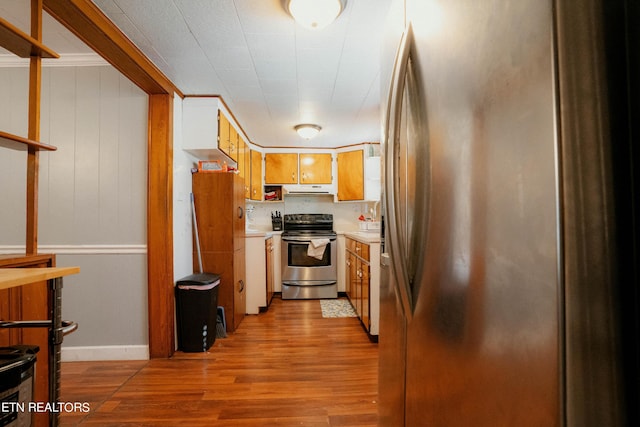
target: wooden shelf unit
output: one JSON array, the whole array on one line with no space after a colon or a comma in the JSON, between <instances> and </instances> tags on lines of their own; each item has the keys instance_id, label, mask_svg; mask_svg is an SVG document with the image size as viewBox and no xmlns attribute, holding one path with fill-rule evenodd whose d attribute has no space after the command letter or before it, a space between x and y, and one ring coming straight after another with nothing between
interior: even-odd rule
<instances>
[{"instance_id":1,"label":"wooden shelf unit","mask_svg":"<svg viewBox=\"0 0 640 427\"><path fill-rule=\"evenodd\" d=\"M22 58L38 57L45 58L59 58L59 54L47 47L38 40L32 37L1 17L0 18L0 46ZM31 148L37 150L54 151L58 148L54 146L11 134L6 132L0 131L0 147L21 151L25 151Z\"/></svg>"},{"instance_id":2,"label":"wooden shelf unit","mask_svg":"<svg viewBox=\"0 0 640 427\"><path fill-rule=\"evenodd\" d=\"M37 255L37 243L38 157L40 151L55 151L57 147L37 141L40 129L41 58L59 58L58 54L41 43L42 23L42 2L31 2L31 25L32 35L28 35L4 19L0 17L0 47L4 48L19 57L29 58L29 126L27 138L0 131L0 147L26 152L27 173L26 244L25 254L0 257L0 267L23 267L14 269L3 268L0 288L0 319L9 319L16 321L39 319L51 319L50 334L46 329L40 328L11 329L0 334L0 345L4 346L25 343L39 346L41 350L38 356L38 366L33 394L35 401L57 402L59 390L59 358L62 333L60 315L61 289L62 284L61 279L53 279L47 276L42 276L45 267L55 267L55 255ZM42 412L33 414L33 426L57 425L58 412ZM25 286L13 287L18 283L26 283L14 278L15 273L25 273L30 270L36 273L32 278L36 283Z\"/></svg>"},{"instance_id":3,"label":"wooden shelf unit","mask_svg":"<svg viewBox=\"0 0 640 427\"><path fill-rule=\"evenodd\" d=\"M47 47L39 41L22 31L4 19L0 17L0 46L8 50L21 58L29 58L33 56L44 58L59 58L59 54Z\"/></svg>"},{"instance_id":4,"label":"wooden shelf unit","mask_svg":"<svg viewBox=\"0 0 640 427\"><path fill-rule=\"evenodd\" d=\"M36 141L30 140L30 139L14 135L1 131L0 132L0 147L12 149L14 150L25 151L30 147L36 149L36 150L53 151L57 150L57 147L44 143Z\"/></svg>"}]
</instances>

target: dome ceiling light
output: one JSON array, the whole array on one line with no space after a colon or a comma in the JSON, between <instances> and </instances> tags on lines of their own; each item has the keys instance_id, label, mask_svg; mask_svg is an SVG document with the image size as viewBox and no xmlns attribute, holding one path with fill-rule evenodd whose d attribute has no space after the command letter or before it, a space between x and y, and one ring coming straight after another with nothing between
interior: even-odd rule
<instances>
[{"instance_id":1,"label":"dome ceiling light","mask_svg":"<svg viewBox=\"0 0 640 427\"><path fill-rule=\"evenodd\" d=\"M321 127L317 125L311 124L298 124L294 128L301 137L308 140L314 137L318 134L321 129Z\"/></svg>"},{"instance_id":2,"label":"dome ceiling light","mask_svg":"<svg viewBox=\"0 0 640 427\"><path fill-rule=\"evenodd\" d=\"M325 27L334 21L342 11L346 0L289 0L287 8L289 12L298 23L306 28L315 29L319 29Z\"/></svg>"}]
</instances>

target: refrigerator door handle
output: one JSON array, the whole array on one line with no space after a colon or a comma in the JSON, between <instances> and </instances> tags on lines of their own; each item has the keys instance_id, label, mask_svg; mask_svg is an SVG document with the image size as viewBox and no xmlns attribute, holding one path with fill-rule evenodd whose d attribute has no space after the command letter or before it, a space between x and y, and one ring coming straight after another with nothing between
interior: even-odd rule
<instances>
[{"instance_id":1,"label":"refrigerator door handle","mask_svg":"<svg viewBox=\"0 0 640 427\"><path fill-rule=\"evenodd\" d=\"M391 84L386 116L385 139L385 193L389 231L388 246L391 257L391 268L399 294L405 317L410 320L413 314L412 296L407 264L408 254L404 254L402 238L400 234L400 208L397 202L397 196L399 192L399 183L397 179L399 172L397 162L399 146L403 96L411 46L413 37L410 24L405 31L398 49L391 79Z\"/></svg>"}]
</instances>

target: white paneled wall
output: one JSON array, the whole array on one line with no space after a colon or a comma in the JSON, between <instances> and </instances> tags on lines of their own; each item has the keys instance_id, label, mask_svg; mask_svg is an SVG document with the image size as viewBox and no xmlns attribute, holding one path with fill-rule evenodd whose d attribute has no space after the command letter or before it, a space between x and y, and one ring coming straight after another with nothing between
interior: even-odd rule
<instances>
[{"instance_id":1,"label":"white paneled wall","mask_svg":"<svg viewBox=\"0 0 640 427\"><path fill-rule=\"evenodd\" d=\"M39 244L42 252L58 252L57 265L78 265L82 269L80 274L66 281L63 293L63 316L79 323L79 330L65 338L65 352L69 359L82 359L73 353L74 348L82 349L81 354L94 358L130 358L134 348L135 357L144 357L148 342L147 331L146 235L147 131L148 96L110 66L42 68L41 140L59 147L56 152L40 154L39 205ZM0 252L22 253L25 239L25 195L26 153L2 150L0 157L0 181L2 185L2 199L0 213ZM27 106L28 68L0 68L0 129L20 135L27 136ZM109 348L108 355L99 353L102 347Z\"/></svg>"},{"instance_id":2,"label":"white paneled wall","mask_svg":"<svg viewBox=\"0 0 640 427\"><path fill-rule=\"evenodd\" d=\"M40 186L40 242L75 244L99 243L106 244L135 244L146 243L146 182L147 96L110 67L45 68L42 96L43 105L41 134L43 139L58 147L58 152L44 154L41 159L41 182L49 184Z\"/></svg>"},{"instance_id":3,"label":"white paneled wall","mask_svg":"<svg viewBox=\"0 0 640 427\"><path fill-rule=\"evenodd\" d=\"M2 197L0 201L0 219L9 218L15 219L9 223L0 220L0 245L12 242L24 242L25 231L26 199L25 195L26 187L26 153L4 149L0 149L0 185ZM9 69L0 69L0 91L1 95L0 108L0 130L26 137L28 126L28 68L11 68Z\"/></svg>"},{"instance_id":4,"label":"white paneled wall","mask_svg":"<svg viewBox=\"0 0 640 427\"><path fill-rule=\"evenodd\" d=\"M173 208L174 260L174 277L175 281L194 273L192 250L192 213L190 201L190 196L192 185L191 169L197 165L197 160L188 153L182 149L182 99L176 95L174 102L174 116L173 187Z\"/></svg>"}]
</instances>

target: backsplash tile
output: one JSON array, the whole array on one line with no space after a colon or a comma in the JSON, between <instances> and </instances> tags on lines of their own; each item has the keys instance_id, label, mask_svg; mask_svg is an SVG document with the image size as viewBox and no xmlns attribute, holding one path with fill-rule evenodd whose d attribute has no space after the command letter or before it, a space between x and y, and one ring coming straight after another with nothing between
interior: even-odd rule
<instances>
[{"instance_id":1,"label":"backsplash tile","mask_svg":"<svg viewBox=\"0 0 640 427\"><path fill-rule=\"evenodd\" d=\"M366 215L373 206L374 202L353 202L333 203L333 196L324 195L318 196L287 196L283 202L258 202L246 201L246 207L248 211L247 218L252 220L253 228L259 230L271 230L271 213L278 211L283 215L287 214L306 213L322 213L333 214L334 218L334 229L340 231L354 231L359 229L358 218L361 214ZM249 208L253 205L253 211Z\"/></svg>"}]
</instances>

